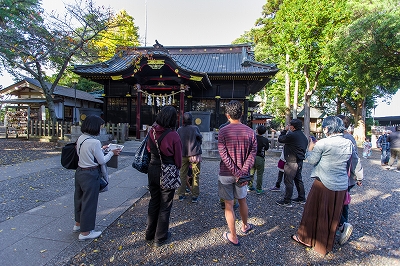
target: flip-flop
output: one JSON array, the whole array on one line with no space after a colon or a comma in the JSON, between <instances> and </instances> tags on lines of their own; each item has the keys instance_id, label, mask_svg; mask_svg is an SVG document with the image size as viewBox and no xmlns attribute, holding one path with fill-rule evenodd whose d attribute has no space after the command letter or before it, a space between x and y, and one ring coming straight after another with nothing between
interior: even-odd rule
<instances>
[{"instance_id":1,"label":"flip-flop","mask_svg":"<svg viewBox=\"0 0 400 266\"><path fill-rule=\"evenodd\" d=\"M241 230L242 233L244 234L248 234L250 231L254 229L254 225L250 223L247 224L247 229L245 231Z\"/></svg>"},{"instance_id":2,"label":"flip-flop","mask_svg":"<svg viewBox=\"0 0 400 266\"><path fill-rule=\"evenodd\" d=\"M224 232L223 234L223 238L229 243L235 246L240 246L240 242L236 243L232 242L228 237L229 232L228 234L228 232Z\"/></svg>"},{"instance_id":3,"label":"flip-flop","mask_svg":"<svg viewBox=\"0 0 400 266\"><path fill-rule=\"evenodd\" d=\"M310 247L308 248L312 247L304 243L299 239L297 235L292 235L291 237L293 241L294 241L306 247Z\"/></svg>"}]
</instances>

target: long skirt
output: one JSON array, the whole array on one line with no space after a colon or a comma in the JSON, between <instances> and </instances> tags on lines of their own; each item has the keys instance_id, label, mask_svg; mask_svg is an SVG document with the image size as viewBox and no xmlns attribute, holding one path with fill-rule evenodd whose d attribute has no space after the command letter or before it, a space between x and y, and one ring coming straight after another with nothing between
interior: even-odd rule
<instances>
[{"instance_id":1,"label":"long skirt","mask_svg":"<svg viewBox=\"0 0 400 266\"><path fill-rule=\"evenodd\" d=\"M323 255L325 255L332 250L334 243L336 231L340 220L344 199L347 190L339 191L332 191L326 188L321 181L315 180L308 195L304 209L301 222L297 232L299 239L304 243L314 248L314 250Z\"/></svg>"}]
</instances>

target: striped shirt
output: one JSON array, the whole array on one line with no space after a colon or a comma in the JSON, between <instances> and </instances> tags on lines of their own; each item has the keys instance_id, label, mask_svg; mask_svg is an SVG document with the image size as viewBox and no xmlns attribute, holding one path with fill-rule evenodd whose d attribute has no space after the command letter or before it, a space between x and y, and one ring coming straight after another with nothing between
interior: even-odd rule
<instances>
[{"instance_id":1,"label":"striped shirt","mask_svg":"<svg viewBox=\"0 0 400 266\"><path fill-rule=\"evenodd\" d=\"M255 133L251 128L243 124L230 124L225 126L219 131L218 138L218 148L221 159L219 176L232 176L239 177L247 175L254 164L257 150L257 141Z\"/></svg>"}]
</instances>

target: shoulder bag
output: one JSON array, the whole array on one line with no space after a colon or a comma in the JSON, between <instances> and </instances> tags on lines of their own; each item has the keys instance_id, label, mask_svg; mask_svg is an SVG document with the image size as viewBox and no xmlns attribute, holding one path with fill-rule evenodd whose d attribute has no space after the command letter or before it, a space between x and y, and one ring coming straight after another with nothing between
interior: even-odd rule
<instances>
[{"instance_id":1,"label":"shoulder bag","mask_svg":"<svg viewBox=\"0 0 400 266\"><path fill-rule=\"evenodd\" d=\"M147 144L149 137L148 133L137 149L135 153L134 158L132 163L132 167L139 171L139 172L147 174L148 172L148 168L150 160L150 154L147 149Z\"/></svg>"},{"instance_id":2,"label":"shoulder bag","mask_svg":"<svg viewBox=\"0 0 400 266\"><path fill-rule=\"evenodd\" d=\"M168 132L166 132L160 137L159 141L156 139L155 131L153 131L153 134L156 146L159 153L161 164L161 166L160 185L162 189L170 190L179 188L181 185L180 175L180 171L176 166L175 164L165 164L163 163L161 154L158 141L160 144L164 136L168 133L169 133L169 130L167 129Z\"/></svg>"}]
</instances>

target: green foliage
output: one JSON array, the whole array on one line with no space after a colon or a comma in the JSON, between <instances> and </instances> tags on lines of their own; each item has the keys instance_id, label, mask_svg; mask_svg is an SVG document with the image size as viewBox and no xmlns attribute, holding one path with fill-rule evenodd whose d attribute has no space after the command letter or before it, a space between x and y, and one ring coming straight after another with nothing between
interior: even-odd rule
<instances>
[{"instance_id":1,"label":"green foliage","mask_svg":"<svg viewBox=\"0 0 400 266\"><path fill-rule=\"evenodd\" d=\"M103 86L100 84L87 79L80 76L70 71L66 71L60 80L59 79L58 85L59 85L71 88L75 88L87 92L91 92L96 91L103 90ZM56 74L46 79L50 82L53 83L56 78Z\"/></svg>"},{"instance_id":2,"label":"green foliage","mask_svg":"<svg viewBox=\"0 0 400 266\"><path fill-rule=\"evenodd\" d=\"M115 55L117 47L134 46L138 46L139 42L138 27L135 26L133 17L127 14L127 13L124 9L114 17L112 19L108 27L108 29L102 32L94 39L90 43L98 52L99 57L98 60L103 61L107 60L111 58Z\"/></svg>"}]
</instances>

